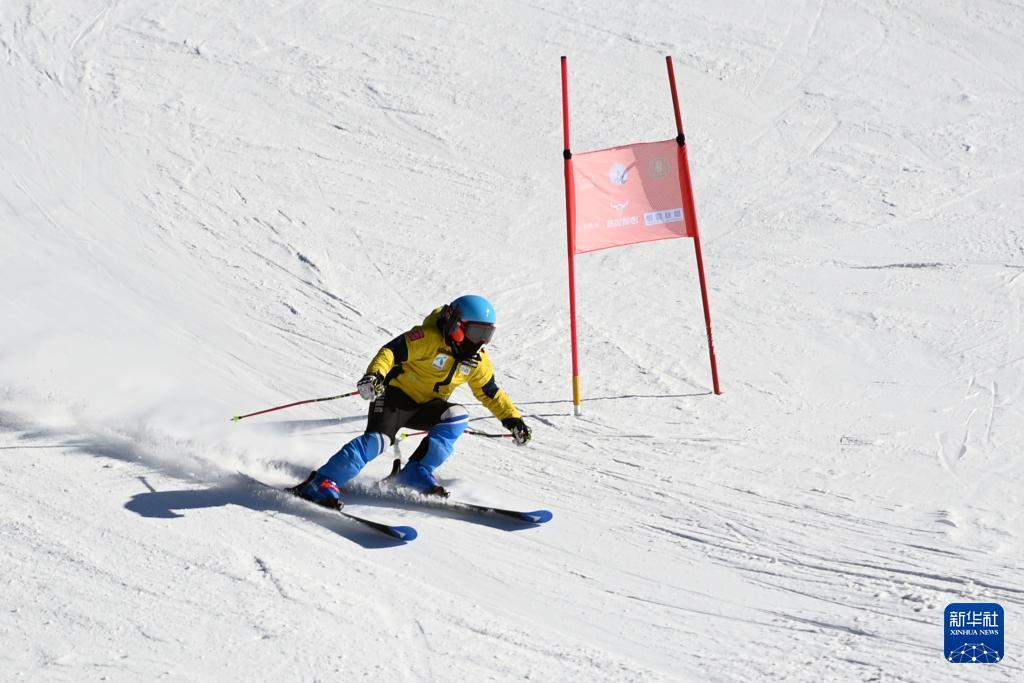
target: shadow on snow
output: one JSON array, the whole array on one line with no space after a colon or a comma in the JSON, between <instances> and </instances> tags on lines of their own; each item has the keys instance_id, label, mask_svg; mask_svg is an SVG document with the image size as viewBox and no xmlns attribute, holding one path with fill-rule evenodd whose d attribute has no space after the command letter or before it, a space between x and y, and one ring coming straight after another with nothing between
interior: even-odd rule
<instances>
[{"instance_id":1,"label":"shadow on snow","mask_svg":"<svg viewBox=\"0 0 1024 683\"><path fill-rule=\"evenodd\" d=\"M292 499L287 493L268 490L240 475L230 479L228 483L204 489L184 489L165 491L156 491L143 476L138 478L150 491L135 495L125 504L125 508L143 517L150 518L169 519L183 517L182 511L205 509L234 505L245 507L257 512L286 514L302 518L317 524L365 548L373 549L394 547L404 545L403 541L389 538L358 523L329 510L320 510L307 503Z\"/></svg>"}]
</instances>

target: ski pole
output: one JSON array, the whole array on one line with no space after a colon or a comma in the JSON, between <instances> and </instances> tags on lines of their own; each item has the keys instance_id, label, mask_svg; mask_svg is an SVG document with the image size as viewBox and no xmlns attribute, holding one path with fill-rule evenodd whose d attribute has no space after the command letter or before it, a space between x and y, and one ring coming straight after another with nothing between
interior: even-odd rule
<instances>
[{"instance_id":1,"label":"ski pole","mask_svg":"<svg viewBox=\"0 0 1024 683\"><path fill-rule=\"evenodd\" d=\"M279 410L305 404L335 400L341 398L359 395L358 391L352 392L335 396L304 400L251 413L232 417L231 421L236 422L242 419L249 417Z\"/></svg>"},{"instance_id":2,"label":"ski pole","mask_svg":"<svg viewBox=\"0 0 1024 683\"><path fill-rule=\"evenodd\" d=\"M399 467L401 466L402 455L400 445L402 442L410 437L426 435L429 431L418 431L416 432L408 432L397 434L393 446L395 459L392 473L382 481L386 481L397 476ZM466 433L487 438L513 438L513 434L497 434L467 429Z\"/></svg>"},{"instance_id":3,"label":"ski pole","mask_svg":"<svg viewBox=\"0 0 1024 683\"><path fill-rule=\"evenodd\" d=\"M477 431L478 430L467 429L465 433L486 438L513 438L513 434L499 434ZM429 433L428 431L419 431L417 432L408 432L398 435L398 440L404 440L410 437L425 435Z\"/></svg>"},{"instance_id":4,"label":"ski pole","mask_svg":"<svg viewBox=\"0 0 1024 683\"><path fill-rule=\"evenodd\" d=\"M465 431L469 434L486 438L513 438L513 435L509 433L507 434L499 434L484 432L473 430L468 429Z\"/></svg>"},{"instance_id":5,"label":"ski pole","mask_svg":"<svg viewBox=\"0 0 1024 683\"><path fill-rule=\"evenodd\" d=\"M397 434L393 447L395 455L398 460L395 462L400 462L402 457L399 444L410 437L427 435L430 431L418 431L416 432L408 432ZM499 434L477 431L468 428L465 433L486 438L513 438L513 434ZM392 472L388 479L396 475L396 472Z\"/></svg>"}]
</instances>

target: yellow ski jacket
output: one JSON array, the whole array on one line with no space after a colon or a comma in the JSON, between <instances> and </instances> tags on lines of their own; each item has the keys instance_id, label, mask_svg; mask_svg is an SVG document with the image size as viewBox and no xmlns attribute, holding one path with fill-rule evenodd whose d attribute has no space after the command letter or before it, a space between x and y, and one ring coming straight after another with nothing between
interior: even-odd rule
<instances>
[{"instance_id":1,"label":"yellow ski jacket","mask_svg":"<svg viewBox=\"0 0 1024 683\"><path fill-rule=\"evenodd\" d=\"M497 386L494 377L493 366L485 350L481 349L472 359L456 360L437 323L442 309L438 308L425 318L422 324L397 337L380 349L367 368L367 374L379 373L387 383L399 389L419 403L424 403L436 397L447 401L457 387L468 383L475 397L500 420L511 417L520 418L521 414L506 393Z\"/></svg>"}]
</instances>

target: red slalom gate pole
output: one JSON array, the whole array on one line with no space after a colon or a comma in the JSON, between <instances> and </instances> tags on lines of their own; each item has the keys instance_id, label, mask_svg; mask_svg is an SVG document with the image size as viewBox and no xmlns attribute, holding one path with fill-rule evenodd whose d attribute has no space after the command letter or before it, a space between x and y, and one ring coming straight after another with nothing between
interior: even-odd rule
<instances>
[{"instance_id":1,"label":"red slalom gate pole","mask_svg":"<svg viewBox=\"0 0 1024 683\"><path fill-rule=\"evenodd\" d=\"M247 414L232 417L231 421L236 422L242 419L253 416L276 411L292 407L311 403L335 400L341 398L359 395L358 391L348 393L330 397L328 397L304 400L255 412Z\"/></svg>"},{"instance_id":2,"label":"red slalom gate pole","mask_svg":"<svg viewBox=\"0 0 1024 683\"><path fill-rule=\"evenodd\" d=\"M572 156L570 145L567 62L566 57L561 56L562 111L564 144L563 149L566 204L569 295L572 366L572 381L574 413L577 417L581 415L581 394L579 370L574 258L575 254L575 201Z\"/></svg>"},{"instance_id":3,"label":"red slalom gate pole","mask_svg":"<svg viewBox=\"0 0 1024 683\"><path fill-rule=\"evenodd\" d=\"M688 230L693 236L698 274L703 306L714 392L718 396L721 392L713 340L711 318L698 224L692 187L692 183L684 134L672 57L668 55L666 60L677 130L678 154L680 173L680 183L684 206L684 212Z\"/></svg>"}]
</instances>

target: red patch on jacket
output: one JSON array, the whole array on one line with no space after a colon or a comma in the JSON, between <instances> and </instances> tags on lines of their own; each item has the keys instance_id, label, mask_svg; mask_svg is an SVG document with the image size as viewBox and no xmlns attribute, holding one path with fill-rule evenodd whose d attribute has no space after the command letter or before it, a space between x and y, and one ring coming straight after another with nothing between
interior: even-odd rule
<instances>
[{"instance_id":1,"label":"red patch on jacket","mask_svg":"<svg viewBox=\"0 0 1024 683\"><path fill-rule=\"evenodd\" d=\"M424 338L425 334L422 328L415 328L408 333L409 341L415 341Z\"/></svg>"}]
</instances>

